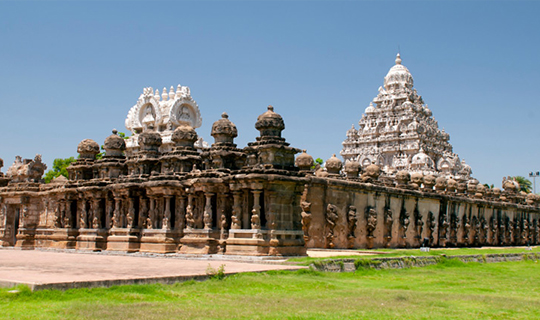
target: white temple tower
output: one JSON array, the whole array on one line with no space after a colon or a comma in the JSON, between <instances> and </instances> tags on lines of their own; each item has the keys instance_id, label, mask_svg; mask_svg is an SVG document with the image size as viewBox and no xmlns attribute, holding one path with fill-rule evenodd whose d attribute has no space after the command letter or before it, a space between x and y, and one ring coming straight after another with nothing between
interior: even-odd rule
<instances>
[{"instance_id":1,"label":"white temple tower","mask_svg":"<svg viewBox=\"0 0 540 320\"><path fill-rule=\"evenodd\" d=\"M400 170L436 175L450 176L459 180L468 180L471 173L471 168L455 154L449 141L450 137L448 133L438 128L438 123L433 119L431 111L413 86L413 77L407 68L401 64L401 58L399 53L395 59L395 64L384 78L384 87L379 87L379 93L368 106L359 122L358 131L353 124L351 129L347 131L347 137L343 142L343 149L340 153L346 161L357 161L364 168L373 163L379 165L387 175L393 175Z\"/></svg>"},{"instance_id":2,"label":"white temple tower","mask_svg":"<svg viewBox=\"0 0 540 320\"><path fill-rule=\"evenodd\" d=\"M189 87L178 85L176 90L171 86L169 91L164 87L161 96L159 90L151 88L144 88L143 92L138 99L136 104L129 110L125 123L126 128L133 134L126 142L126 154L128 155L138 150L138 137L140 133L149 130L155 131L160 134L162 139L161 152L166 152L171 150L173 145L171 138L174 131L179 125L187 125L195 129L201 126L202 119L198 105L191 95ZM200 138L195 145L197 148L208 147L207 143Z\"/></svg>"}]
</instances>

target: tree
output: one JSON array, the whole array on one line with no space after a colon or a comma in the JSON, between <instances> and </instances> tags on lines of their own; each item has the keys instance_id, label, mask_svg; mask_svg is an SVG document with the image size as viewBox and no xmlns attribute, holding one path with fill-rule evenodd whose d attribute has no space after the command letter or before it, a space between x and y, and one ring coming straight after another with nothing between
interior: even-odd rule
<instances>
[{"instance_id":1,"label":"tree","mask_svg":"<svg viewBox=\"0 0 540 320\"><path fill-rule=\"evenodd\" d=\"M53 179L58 177L62 175L68 179L68 175L67 168L71 163L76 161L76 160L73 156L69 158L62 159L60 158L54 159L53 165L53 169L45 173L44 178L45 183L50 183Z\"/></svg>"},{"instance_id":2,"label":"tree","mask_svg":"<svg viewBox=\"0 0 540 320\"><path fill-rule=\"evenodd\" d=\"M524 177L522 176L516 176L512 178L519 183L521 189L519 190L527 193L531 193L532 186L532 182Z\"/></svg>"},{"instance_id":3,"label":"tree","mask_svg":"<svg viewBox=\"0 0 540 320\"><path fill-rule=\"evenodd\" d=\"M322 166L324 162L324 160L320 158L318 158L314 160L314 165L313 163L312 169L314 169L318 163L322 168Z\"/></svg>"}]
</instances>

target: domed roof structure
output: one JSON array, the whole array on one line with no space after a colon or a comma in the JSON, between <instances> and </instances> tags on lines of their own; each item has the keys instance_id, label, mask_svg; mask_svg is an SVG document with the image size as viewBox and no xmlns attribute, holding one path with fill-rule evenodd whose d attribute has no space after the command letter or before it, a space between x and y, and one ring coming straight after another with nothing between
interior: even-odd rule
<instances>
[{"instance_id":1,"label":"domed roof structure","mask_svg":"<svg viewBox=\"0 0 540 320\"><path fill-rule=\"evenodd\" d=\"M85 139L80 142L78 146L77 151L82 159L95 159L96 155L100 153L100 148L98 143L91 139Z\"/></svg>"},{"instance_id":2,"label":"domed roof structure","mask_svg":"<svg viewBox=\"0 0 540 320\"><path fill-rule=\"evenodd\" d=\"M233 145L234 138L238 137L238 133L236 125L227 118L229 118L228 114L223 112L220 119L213 123L211 131L211 135L215 140L215 145L223 144L226 145Z\"/></svg>"},{"instance_id":3,"label":"domed roof structure","mask_svg":"<svg viewBox=\"0 0 540 320\"><path fill-rule=\"evenodd\" d=\"M395 64L388 72L384 79L384 86L386 90L390 90L397 87L402 86L412 89L414 83L413 78L411 74L407 68L400 63L402 62L399 52L396 57Z\"/></svg>"},{"instance_id":4,"label":"domed roof structure","mask_svg":"<svg viewBox=\"0 0 540 320\"><path fill-rule=\"evenodd\" d=\"M115 129L112 130L112 135L111 135L105 139L104 143L104 147L106 154L106 156L112 156L114 157L123 156L123 152L126 148L125 139L121 138L123 137L118 136L118 131Z\"/></svg>"},{"instance_id":5,"label":"domed roof structure","mask_svg":"<svg viewBox=\"0 0 540 320\"><path fill-rule=\"evenodd\" d=\"M281 138L281 132L285 129L285 125L282 116L274 112L273 106L269 105L268 110L264 113L258 116L257 121L255 125L255 128L260 131L261 138L264 137L272 137Z\"/></svg>"},{"instance_id":6,"label":"domed roof structure","mask_svg":"<svg viewBox=\"0 0 540 320\"><path fill-rule=\"evenodd\" d=\"M196 132L194 128L188 125L181 125L177 127L173 133L171 140L175 143L176 147L186 147L193 148L193 146L198 137Z\"/></svg>"},{"instance_id":7,"label":"domed roof structure","mask_svg":"<svg viewBox=\"0 0 540 320\"><path fill-rule=\"evenodd\" d=\"M314 163L314 159L311 155L307 154L306 150L302 150L302 153L296 157L295 164L299 169L305 171L310 170Z\"/></svg>"},{"instance_id":8,"label":"domed roof structure","mask_svg":"<svg viewBox=\"0 0 540 320\"><path fill-rule=\"evenodd\" d=\"M328 172L328 173L333 174L339 174L339 173L343 166L342 161L337 158L335 153L333 156L326 161L325 166Z\"/></svg>"}]
</instances>

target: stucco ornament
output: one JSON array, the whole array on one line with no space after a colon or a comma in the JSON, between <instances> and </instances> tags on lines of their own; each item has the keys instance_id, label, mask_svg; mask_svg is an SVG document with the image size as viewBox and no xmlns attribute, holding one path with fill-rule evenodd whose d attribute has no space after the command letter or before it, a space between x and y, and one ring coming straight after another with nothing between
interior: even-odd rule
<instances>
[{"instance_id":1,"label":"stucco ornament","mask_svg":"<svg viewBox=\"0 0 540 320\"><path fill-rule=\"evenodd\" d=\"M300 170L305 171L309 171L313 165L314 163L313 157L311 155L307 154L306 150L304 149L301 154L297 156L295 160L295 164Z\"/></svg>"},{"instance_id":2,"label":"stucco ornament","mask_svg":"<svg viewBox=\"0 0 540 320\"><path fill-rule=\"evenodd\" d=\"M368 166L367 166L361 176L362 181L365 182L373 182L378 180L380 173L380 168L378 165L372 164Z\"/></svg>"},{"instance_id":3,"label":"stucco ornament","mask_svg":"<svg viewBox=\"0 0 540 320\"><path fill-rule=\"evenodd\" d=\"M95 159L96 155L100 153L100 149L99 144L93 140L89 139L85 139L79 143L77 150L80 156L80 158L87 159Z\"/></svg>"},{"instance_id":4,"label":"stucco ornament","mask_svg":"<svg viewBox=\"0 0 540 320\"><path fill-rule=\"evenodd\" d=\"M198 137L196 132L194 128L190 126L186 125L182 125L177 127L173 133L171 140L174 142L176 147L188 147L193 148L194 144Z\"/></svg>"},{"instance_id":5,"label":"stucco ornament","mask_svg":"<svg viewBox=\"0 0 540 320\"><path fill-rule=\"evenodd\" d=\"M113 129L112 134L104 140L104 147L106 154L106 156L114 156L112 157L122 156L124 151L126 148L125 139L121 138L123 137L118 136L118 131L115 129Z\"/></svg>"},{"instance_id":6,"label":"stucco ornament","mask_svg":"<svg viewBox=\"0 0 540 320\"><path fill-rule=\"evenodd\" d=\"M343 166L341 160L338 159L334 153L333 156L326 161L325 166L329 174L338 175L340 172Z\"/></svg>"},{"instance_id":7,"label":"stucco ornament","mask_svg":"<svg viewBox=\"0 0 540 320\"><path fill-rule=\"evenodd\" d=\"M285 129L285 125L282 116L274 112L274 106L269 105L266 112L258 116L257 121L255 125L255 128L260 131L261 137L272 137L281 138L281 132Z\"/></svg>"}]
</instances>

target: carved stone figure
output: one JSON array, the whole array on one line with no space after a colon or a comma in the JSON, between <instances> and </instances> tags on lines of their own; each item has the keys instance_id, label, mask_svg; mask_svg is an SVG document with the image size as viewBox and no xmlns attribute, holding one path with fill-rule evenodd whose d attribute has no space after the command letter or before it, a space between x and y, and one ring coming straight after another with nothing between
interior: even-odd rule
<instances>
[{"instance_id":1,"label":"carved stone figure","mask_svg":"<svg viewBox=\"0 0 540 320\"><path fill-rule=\"evenodd\" d=\"M495 215L492 215L490 219L489 225L491 234L491 244L496 244L498 231L498 225L499 223Z\"/></svg>"},{"instance_id":2,"label":"carved stone figure","mask_svg":"<svg viewBox=\"0 0 540 320\"><path fill-rule=\"evenodd\" d=\"M433 243L434 239L433 235L435 231L436 227L436 222L435 215L431 211L428 213L427 222L428 236L430 243Z\"/></svg>"},{"instance_id":3,"label":"carved stone figure","mask_svg":"<svg viewBox=\"0 0 540 320\"><path fill-rule=\"evenodd\" d=\"M355 238L355 232L357 219L356 214L357 214L356 207L354 206L349 206L349 209L347 214L348 232L349 230L348 238L350 239Z\"/></svg>"},{"instance_id":4,"label":"carved stone figure","mask_svg":"<svg viewBox=\"0 0 540 320\"><path fill-rule=\"evenodd\" d=\"M301 201L301 205L302 213L301 211L302 223L302 229L304 233L304 237L305 241L308 241L310 237L309 234L309 229L311 222L312 217L311 210L311 203L305 201Z\"/></svg>"},{"instance_id":5,"label":"carved stone figure","mask_svg":"<svg viewBox=\"0 0 540 320\"><path fill-rule=\"evenodd\" d=\"M480 220L480 241L482 244L486 244L488 239L488 231L489 227L487 222L484 216L481 216L479 220Z\"/></svg>"},{"instance_id":6,"label":"carved stone figure","mask_svg":"<svg viewBox=\"0 0 540 320\"><path fill-rule=\"evenodd\" d=\"M435 190L440 193L443 193L445 190L447 186L447 180L445 177L441 176L436 179L435 188Z\"/></svg>"},{"instance_id":7,"label":"carved stone figure","mask_svg":"<svg viewBox=\"0 0 540 320\"><path fill-rule=\"evenodd\" d=\"M424 177L423 186L423 190L428 191L432 191L436 183L436 177L433 175L427 175Z\"/></svg>"},{"instance_id":8,"label":"carved stone figure","mask_svg":"<svg viewBox=\"0 0 540 320\"><path fill-rule=\"evenodd\" d=\"M372 164L367 166L361 176L362 183L363 182L370 183L377 181L379 177L380 173L380 167L374 164Z\"/></svg>"},{"instance_id":9,"label":"carved stone figure","mask_svg":"<svg viewBox=\"0 0 540 320\"><path fill-rule=\"evenodd\" d=\"M400 221L402 232L402 238L406 238L406 235L410 222L409 216L405 208L402 208L400 215Z\"/></svg>"},{"instance_id":10,"label":"carved stone figure","mask_svg":"<svg viewBox=\"0 0 540 320\"><path fill-rule=\"evenodd\" d=\"M410 175L411 178L410 185L412 188L417 190L420 189L424 181L424 177L422 173L420 172L415 172Z\"/></svg>"},{"instance_id":11,"label":"carved stone figure","mask_svg":"<svg viewBox=\"0 0 540 320\"><path fill-rule=\"evenodd\" d=\"M327 248L332 248L336 245L333 243L334 239L334 230L338 217L337 211L337 207L335 205L329 204L328 205L326 211L326 217L325 215L326 221L326 244Z\"/></svg>"},{"instance_id":12,"label":"carved stone figure","mask_svg":"<svg viewBox=\"0 0 540 320\"><path fill-rule=\"evenodd\" d=\"M377 224L377 213L375 209L373 208L369 208L368 206L367 210L368 209L366 213L366 220L367 224L366 226L367 234L367 238L374 238L373 234L376 228Z\"/></svg>"},{"instance_id":13,"label":"carved stone figure","mask_svg":"<svg viewBox=\"0 0 540 320\"><path fill-rule=\"evenodd\" d=\"M465 213L462 219L463 223L463 238L465 242L468 242L469 238L470 230L471 226L469 222L469 219Z\"/></svg>"},{"instance_id":14,"label":"carved stone figure","mask_svg":"<svg viewBox=\"0 0 540 320\"><path fill-rule=\"evenodd\" d=\"M410 178L410 173L406 171L400 171L396 173L396 183L398 188L405 188L408 186L411 176Z\"/></svg>"},{"instance_id":15,"label":"carved stone figure","mask_svg":"<svg viewBox=\"0 0 540 320\"><path fill-rule=\"evenodd\" d=\"M442 213L440 216L439 233L439 239L444 241L448 240L448 229L450 225L449 221L448 220L447 215L446 213Z\"/></svg>"},{"instance_id":16,"label":"carved stone figure","mask_svg":"<svg viewBox=\"0 0 540 320\"><path fill-rule=\"evenodd\" d=\"M457 231L460 227L461 225L459 216L454 212L452 212L450 216L450 242L453 244L457 244Z\"/></svg>"},{"instance_id":17,"label":"carved stone figure","mask_svg":"<svg viewBox=\"0 0 540 320\"><path fill-rule=\"evenodd\" d=\"M475 244L479 244L480 238L480 223L479 219L475 216L473 216L471 220L471 222L473 233L473 243Z\"/></svg>"},{"instance_id":18,"label":"carved stone figure","mask_svg":"<svg viewBox=\"0 0 540 320\"><path fill-rule=\"evenodd\" d=\"M457 181L451 178L447 180L447 193L452 194L456 192L458 183L457 182Z\"/></svg>"},{"instance_id":19,"label":"carved stone figure","mask_svg":"<svg viewBox=\"0 0 540 320\"><path fill-rule=\"evenodd\" d=\"M414 213L415 224L416 238L418 239L422 239L422 235L424 222L423 222L421 214L419 213L417 209L416 209Z\"/></svg>"},{"instance_id":20,"label":"carved stone figure","mask_svg":"<svg viewBox=\"0 0 540 320\"><path fill-rule=\"evenodd\" d=\"M39 182L45 171L47 167L42 161L41 155L37 154L33 160L27 159L22 160L21 156L17 156L15 161L11 167L7 170L6 176L14 182Z\"/></svg>"},{"instance_id":21,"label":"carved stone figure","mask_svg":"<svg viewBox=\"0 0 540 320\"><path fill-rule=\"evenodd\" d=\"M391 209L387 208L385 210L384 220L385 230L385 237L388 239L392 238L392 233L393 217L393 213Z\"/></svg>"}]
</instances>

